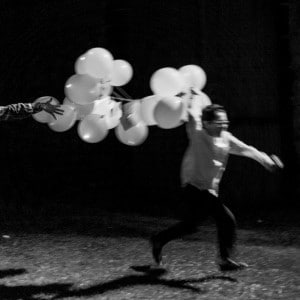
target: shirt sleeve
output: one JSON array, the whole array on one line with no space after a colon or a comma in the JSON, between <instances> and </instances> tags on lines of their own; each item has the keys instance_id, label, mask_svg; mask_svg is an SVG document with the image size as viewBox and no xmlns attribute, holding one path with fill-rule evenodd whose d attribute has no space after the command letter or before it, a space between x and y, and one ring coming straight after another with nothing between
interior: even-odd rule
<instances>
[{"instance_id":1,"label":"shirt sleeve","mask_svg":"<svg viewBox=\"0 0 300 300\"><path fill-rule=\"evenodd\" d=\"M197 118L189 114L188 117L188 121L186 123L186 130L189 138L192 139L194 135L198 132L202 130L202 124L200 116Z\"/></svg>"},{"instance_id":2,"label":"shirt sleeve","mask_svg":"<svg viewBox=\"0 0 300 300\"><path fill-rule=\"evenodd\" d=\"M0 121L7 121L17 119L22 119L28 117L37 112L41 110L39 108L35 109L31 103L18 103L16 104L12 104L5 106L0 106Z\"/></svg>"},{"instance_id":3,"label":"shirt sleeve","mask_svg":"<svg viewBox=\"0 0 300 300\"><path fill-rule=\"evenodd\" d=\"M265 164L270 163L271 158L265 153L258 150L255 147L248 145L235 137L231 134L229 133L228 135L230 148L229 153L232 154L247 157L257 161L258 162L262 165L264 166Z\"/></svg>"}]
</instances>

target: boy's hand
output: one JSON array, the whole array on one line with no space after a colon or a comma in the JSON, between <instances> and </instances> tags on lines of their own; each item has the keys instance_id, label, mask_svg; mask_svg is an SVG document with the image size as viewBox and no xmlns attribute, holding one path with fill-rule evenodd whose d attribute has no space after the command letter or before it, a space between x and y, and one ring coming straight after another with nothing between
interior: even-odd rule
<instances>
[{"instance_id":1,"label":"boy's hand","mask_svg":"<svg viewBox=\"0 0 300 300\"><path fill-rule=\"evenodd\" d=\"M284 166L284 165L280 159L276 155L272 154L272 155L266 157L264 165L267 170L271 172L273 172L278 171L278 170L283 168Z\"/></svg>"},{"instance_id":2,"label":"boy's hand","mask_svg":"<svg viewBox=\"0 0 300 300\"><path fill-rule=\"evenodd\" d=\"M281 169L284 168L284 164L283 163L278 156L277 156L273 154L271 155L270 156L270 157L273 161L275 164L277 169Z\"/></svg>"}]
</instances>

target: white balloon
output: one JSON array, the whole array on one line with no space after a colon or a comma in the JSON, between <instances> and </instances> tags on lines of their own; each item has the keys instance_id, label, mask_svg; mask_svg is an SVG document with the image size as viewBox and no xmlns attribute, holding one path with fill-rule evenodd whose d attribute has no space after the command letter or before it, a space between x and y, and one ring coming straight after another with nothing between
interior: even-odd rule
<instances>
[{"instance_id":1,"label":"white balloon","mask_svg":"<svg viewBox=\"0 0 300 300\"><path fill-rule=\"evenodd\" d=\"M61 105L61 110L62 108L64 112L63 115L57 115L57 119L49 123L48 126L53 130L57 132L63 132L69 130L74 124L76 122L77 116L76 109L75 111L74 107L67 105Z\"/></svg>"},{"instance_id":2,"label":"white balloon","mask_svg":"<svg viewBox=\"0 0 300 300\"><path fill-rule=\"evenodd\" d=\"M212 104L211 100L210 99L206 94L201 91L197 91L197 94L199 95L193 95L190 105L189 112L196 120L202 116L202 110L207 106Z\"/></svg>"},{"instance_id":3,"label":"white balloon","mask_svg":"<svg viewBox=\"0 0 300 300\"><path fill-rule=\"evenodd\" d=\"M183 77L185 81L185 87L184 89L188 88L193 87L201 89L205 86L207 79L206 74L203 69L199 66L195 65L188 65L181 67L179 70L179 72Z\"/></svg>"},{"instance_id":4,"label":"white balloon","mask_svg":"<svg viewBox=\"0 0 300 300\"><path fill-rule=\"evenodd\" d=\"M124 85L129 82L132 77L133 73L133 71L132 67L127 61L119 59L120 60L114 60L113 62L113 66L111 78L111 84L114 86L120 86Z\"/></svg>"},{"instance_id":5,"label":"white balloon","mask_svg":"<svg viewBox=\"0 0 300 300\"><path fill-rule=\"evenodd\" d=\"M82 105L90 104L92 102L100 95L100 90L98 85L98 81L94 78L86 74L74 74L66 81L64 90L65 92L65 96L73 102Z\"/></svg>"},{"instance_id":6,"label":"white balloon","mask_svg":"<svg viewBox=\"0 0 300 300\"><path fill-rule=\"evenodd\" d=\"M85 65L81 67L81 68L85 70L85 72L91 76L97 78L105 78L110 76L113 68L113 57L111 53L106 49L102 48L93 48L88 50L85 54L85 59L82 60L82 65Z\"/></svg>"},{"instance_id":7,"label":"white balloon","mask_svg":"<svg viewBox=\"0 0 300 300\"><path fill-rule=\"evenodd\" d=\"M41 111L32 115L33 119L41 123L48 123L53 121L55 119L50 114L44 111ZM43 103L48 102L51 98L51 104L55 105L59 104L59 102L56 98L49 96L42 96L44 97L40 97L35 100L34 103L39 102Z\"/></svg>"},{"instance_id":8,"label":"white balloon","mask_svg":"<svg viewBox=\"0 0 300 300\"><path fill-rule=\"evenodd\" d=\"M86 55L84 54L77 58L77 59L74 66L75 72L77 74L88 74L86 67Z\"/></svg>"},{"instance_id":9,"label":"white balloon","mask_svg":"<svg viewBox=\"0 0 300 300\"><path fill-rule=\"evenodd\" d=\"M76 106L76 104L66 97L65 97L63 101L63 104L71 106L75 108Z\"/></svg>"},{"instance_id":10,"label":"white balloon","mask_svg":"<svg viewBox=\"0 0 300 300\"><path fill-rule=\"evenodd\" d=\"M77 114L77 120L81 120L87 115L91 114L95 105L95 102L89 103L91 104L82 105L75 103L70 100L66 97L62 103L68 105L72 107L76 110Z\"/></svg>"},{"instance_id":11,"label":"white balloon","mask_svg":"<svg viewBox=\"0 0 300 300\"><path fill-rule=\"evenodd\" d=\"M96 115L92 114L87 116L82 120L81 120L78 126L78 134L81 139L86 142L91 143L96 143L102 141L107 135L109 130L108 129L105 119L98 115Z\"/></svg>"},{"instance_id":12,"label":"white balloon","mask_svg":"<svg viewBox=\"0 0 300 300\"><path fill-rule=\"evenodd\" d=\"M157 95L151 95L153 96L143 97L145 98L141 99L141 103L140 112L142 120L146 123L145 124L149 126L158 124L154 118L154 109L158 102L162 97Z\"/></svg>"},{"instance_id":13,"label":"white balloon","mask_svg":"<svg viewBox=\"0 0 300 300\"><path fill-rule=\"evenodd\" d=\"M182 76L176 69L168 67L157 70L151 77L150 82L150 87L154 94L166 97L171 96L173 96L181 92L184 87L184 80Z\"/></svg>"},{"instance_id":14,"label":"white balloon","mask_svg":"<svg viewBox=\"0 0 300 300\"><path fill-rule=\"evenodd\" d=\"M143 122L140 113L140 105L141 105L139 100L133 100L135 101L126 102L128 103L122 105L122 117L120 121L124 129L126 130L130 128L140 122Z\"/></svg>"},{"instance_id":15,"label":"white balloon","mask_svg":"<svg viewBox=\"0 0 300 300\"><path fill-rule=\"evenodd\" d=\"M142 121L141 114L141 101L139 100L133 100L123 105L123 109L124 108L126 107L125 111L126 111L131 114L131 117L136 121L134 122L138 122Z\"/></svg>"},{"instance_id":16,"label":"white balloon","mask_svg":"<svg viewBox=\"0 0 300 300\"><path fill-rule=\"evenodd\" d=\"M154 119L156 120L157 124L158 127L166 129L169 129L177 127L180 123L183 109L183 105L181 99L181 98L173 96L174 97L167 97L163 98L159 101L155 107L154 112Z\"/></svg>"},{"instance_id":17,"label":"white balloon","mask_svg":"<svg viewBox=\"0 0 300 300\"><path fill-rule=\"evenodd\" d=\"M115 134L119 141L126 145L132 146L136 146L142 144L146 139L148 135L148 127L142 122L138 123L127 130L125 130L121 123L115 129Z\"/></svg>"}]
</instances>

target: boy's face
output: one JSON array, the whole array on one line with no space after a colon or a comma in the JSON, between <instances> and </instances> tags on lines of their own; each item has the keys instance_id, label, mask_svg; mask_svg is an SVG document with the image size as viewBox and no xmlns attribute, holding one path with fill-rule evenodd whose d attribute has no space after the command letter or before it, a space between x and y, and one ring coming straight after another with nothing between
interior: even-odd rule
<instances>
[{"instance_id":1,"label":"boy's face","mask_svg":"<svg viewBox=\"0 0 300 300\"><path fill-rule=\"evenodd\" d=\"M215 119L211 121L203 121L203 126L204 128L210 136L216 137L220 137L222 132L222 131L226 131L228 129L229 123L228 118L226 112L221 111L217 111L219 112L216 112Z\"/></svg>"}]
</instances>

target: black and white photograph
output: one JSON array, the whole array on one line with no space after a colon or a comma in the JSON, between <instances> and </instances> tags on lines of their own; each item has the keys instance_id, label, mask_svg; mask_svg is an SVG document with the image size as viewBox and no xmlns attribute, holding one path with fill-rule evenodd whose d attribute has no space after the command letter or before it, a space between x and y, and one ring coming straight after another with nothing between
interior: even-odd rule
<instances>
[{"instance_id":1,"label":"black and white photograph","mask_svg":"<svg viewBox=\"0 0 300 300\"><path fill-rule=\"evenodd\" d=\"M16 1L0 0L0 140L0 300L232 300L300 300L300 2L296 0L70 0L53 1L41 0Z\"/></svg>"}]
</instances>

